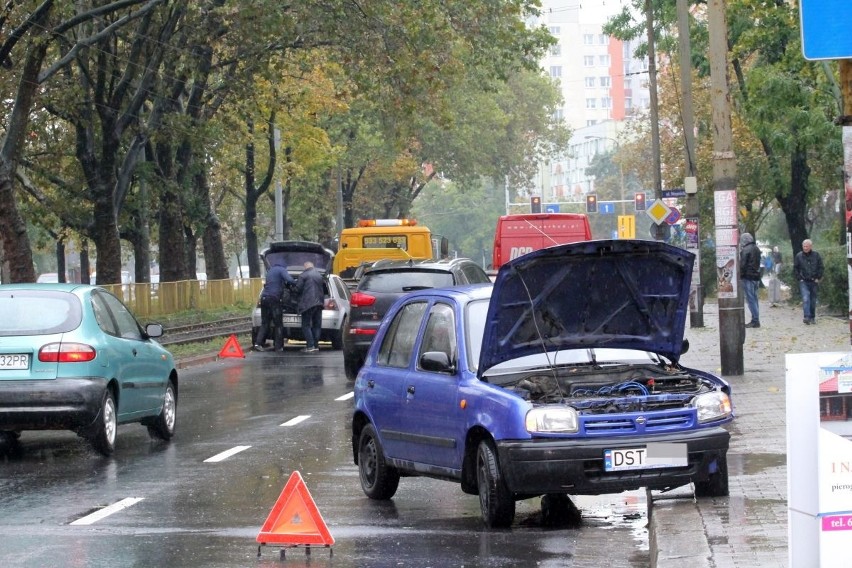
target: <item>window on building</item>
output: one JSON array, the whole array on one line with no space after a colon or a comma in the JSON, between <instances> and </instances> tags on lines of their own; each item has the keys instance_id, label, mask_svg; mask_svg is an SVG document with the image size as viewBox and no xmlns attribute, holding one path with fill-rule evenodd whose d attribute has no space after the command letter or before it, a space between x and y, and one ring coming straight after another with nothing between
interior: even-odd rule
<instances>
[{"instance_id":1,"label":"window on building","mask_svg":"<svg viewBox=\"0 0 852 568\"><path fill-rule=\"evenodd\" d=\"M557 57L561 55L561 46L560 44L556 44L550 47L550 55L553 56L557 56Z\"/></svg>"},{"instance_id":2,"label":"window on building","mask_svg":"<svg viewBox=\"0 0 852 568\"><path fill-rule=\"evenodd\" d=\"M586 101L586 108L589 109L595 109L596 107L596 99L592 98L587 98Z\"/></svg>"},{"instance_id":3,"label":"window on building","mask_svg":"<svg viewBox=\"0 0 852 568\"><path fill-rule=\"evenodd\" d=\"M601 100L601 108L604 109L611 109L612 105L612 102L610 97L602 97Z\"/></svg>"},{"instance_id":4,"label":"window on building","mask_svg":"<svg viewBox=\"0 0 852 568\"><path fill-rule=\"evenodd\" d=\"M583 39L584 44L587 45L593 45L594 43L594 35L592 34L584 34Z\"/></svg>"},{"instance_id":5,"label":"window on building","mask_svg":"<svg viewBox=\"0 0 852 568\"><path fill-rule=\"evenodd\" d=\"M584 62L584 66L589 67L593 67L594 65L594 56L589 55L585 56L584 56L583 60Z\"/></svg>"},{"instance_id":6,"label":"window on building","mask_svg":"<svg viewBox=\"0 0 852 568\"><path fill-rule=\"evenodd\" d=\"M550 69L550 73L551 77L557 78L562 76L562 67L560 66L551 66Z\"/></svg>"},{"instance_id":7,"label":"window on building","mask_svg":"<svg viewBox=\"0 0 852 568\"><path fill-rule=\"evenodd\" d=\"M611 78L608 76L602 76L604 77L600 77L599 82L600 86L603 87L610 87L611 85Z\"/></svg>"},{"instance_id":8,"label":"window on building","mask_svg":"<svg viewBox=\"0 0 852 568\"><path fill-rule=\"evenodd\" d=\"M553 117L554 121L562 121L564 118L564 110L560 108L561 109L556 109L553 114Z\"/></svg>"},{"instance_id":9,"label":"window on building","mask_svg":"<svg viewBox=\"0 0 852 568\"><path fill-rule=\"evenodd\" d=\"M587 120L586 122L586 126L592 126L596 124L598 122L595 120Z\"/></svg>"},{"instance_id":10,"label":"window on building","mask_svg":"<svg viewBox=\"0 0 852 568\"><path fill-rule=\"evenodd\" d=\"M561 31L561 30L559 26L549 26L549 28L548 29L551 35L556 36L560 35Z\"/></svg>"},{"instance_id":11,"label":"window on building","mask_svg":"<svg viewBox=\"0 0 852 568\"><path fill-rule=\"evenodd\" d=\"M609 38L608 36L604 34L600 34L599 36L598 34L598 43L601 45L608 45Z\"/></svg>"},{"instance_id":12,"label":"window on building","mask_svg":"<svg viewBox=\"0 0 852 568\"><path fill-rule=\"evenodd\" d=\"M607 53L606 55L600 55L599 58L599 65L608 67L610 63L610 57Z\"/></svg>"},{"instance_id":13,"label":"window on building","mask_svg":"<svg viewBox=\"0 0 852 568\"><path fill-rule=\"evenodd\" d=\"M593 77L585 77L585 87L589 88L593 88L595 85L595 78Z\"/></svg>"}]
</instances>

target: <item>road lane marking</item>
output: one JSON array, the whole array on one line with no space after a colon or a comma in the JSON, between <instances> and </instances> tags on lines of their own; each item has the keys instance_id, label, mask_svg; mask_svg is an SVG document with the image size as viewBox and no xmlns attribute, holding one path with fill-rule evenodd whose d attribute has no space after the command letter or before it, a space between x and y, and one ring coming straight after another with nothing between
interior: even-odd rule
<instances>
[{"instance_id":1,"label":"road lane marking","mask_svg":"<svg viewBox=\"0 0 852 568\"><path fill-rule=\"evenodd\" d=\"M339 397L334 400L338 401L342 401L350 399L354 397L354 391L353 391Z\"/></svg>"},{"instance_id":2,"label":"road lane marking","mask_svg":"<svg viewBox=\"0 0 852 568\"><path fill-rule=\"evenodd\" d=\"M293 426L311 417L308 415L299 415L281 424L280 426Z\"/></svg>"},{"instance_id":3,"label":"road lane marking","mask_svg":"<svg viewBox=\"0 0 852 568\"><path fill-rule=\"evenodd\" d=\"M224 460L234 455L251 447L252 446L237 446L228 450L204 460L205 463L210 463L219 462Z\"/></svg>"},{"instance_id":4,"label":"road lane marking","mask_svg":"<svg viewBox=\"0 0 852 568\"><path fill-rule=\"evenodd\" d=\"M90 525L112 514L129 507L143 500L145 498L126 498L122 500L70 523L72 525Z\"/></svg>"}]
</instances>

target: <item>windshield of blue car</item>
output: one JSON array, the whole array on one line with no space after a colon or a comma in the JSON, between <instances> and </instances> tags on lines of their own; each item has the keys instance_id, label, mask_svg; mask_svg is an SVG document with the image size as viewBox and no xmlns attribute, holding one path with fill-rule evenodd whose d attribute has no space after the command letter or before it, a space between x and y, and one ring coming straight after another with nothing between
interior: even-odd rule
<instances>
[{"instance_id":1,"label":"windshield of blue car","mask_svg":"<svg viewBox=\"0 0 852 568\"><path fill-rule=\"evenodd\" d=\"M407 292L420 289L446 287L454 285L452 272L432 271L416 270L418 271L379 271L366 273L359 283L358 288L359 292L392 293Z\"/></svg>"},{"instance_id":2,"label":"windshield of blue car","mask_svg":"<svg viewBox=\"0 0 852 568\"><path fill-rule=\"evenodd\" d=\"M27 290L5 290L0 293L0 336L41 335L67 332L80 326L82 315L80 300L74 295L66 292Z\"/></svg>"}]
</instances>

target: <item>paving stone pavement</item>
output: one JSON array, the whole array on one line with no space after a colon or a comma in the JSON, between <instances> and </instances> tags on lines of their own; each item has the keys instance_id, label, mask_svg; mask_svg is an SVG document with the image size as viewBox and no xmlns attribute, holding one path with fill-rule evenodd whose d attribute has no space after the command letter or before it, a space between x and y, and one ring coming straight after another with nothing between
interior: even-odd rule
<instances>
[{"instance_id":1,"label":"paving stone pavement","mask_svg":"<svg viewBox=\"0 0 852 568\"><path fill-rule=\"evenodd\" d=\"M744 375L724 377L731 385L736 418L730 428L732 436L728 456L730 497L694 500L688 486L666 494L652 491L649 527L651 565L660 568L753 568L788 567L785 369L785 354L851 350L848 319L818 314L816 325L803 325L801 307L787 304L772 308L767 302L760 301L760 329L747 329L744 345ZM688 321L685 335L690 343L690 350L680 359L684 365L721 374L719 343L718 304L707 302L704 307L704 328L691 328ZM746 319L750 313L744 307Z\"/></svg>"}]
</instances>

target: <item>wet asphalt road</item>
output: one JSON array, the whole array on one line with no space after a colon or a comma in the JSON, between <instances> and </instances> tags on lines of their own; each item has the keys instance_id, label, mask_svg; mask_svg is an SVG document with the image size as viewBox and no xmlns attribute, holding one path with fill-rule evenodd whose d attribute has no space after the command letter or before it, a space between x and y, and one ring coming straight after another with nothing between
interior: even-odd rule
<instances>
[{"instance_id":1,"label":"wet asphalt road","mask_svg":"<svg viewBox=\"0 0 852 568\"><path fill-rule=\"evenodd\" d=\"M520 502L515 522L509 530L486 530L481 523L477 497L464 494L455 483L419 478L403 478L393 501L373 502L362 494L352 457L349 431L352 406L352 386L344 377L341 353L324 348L317 354L301 354L295 346L282 353L248 353L246 359L226 359L181 371L176 438L170 443L150 440L143 425L119 426L116 454L103 459L70 432L24 432L17 447L0 441L0 567L65 567L163 566L174 567L302 566L371 567L525 566L634 568L648 565L647 514L644 491L575 499L584 519L579 527L542 527L538 499ZM256 537L292 472L299 471L335 541L332 551L315 547L308 556L303 548L287 550L282 561L279 547L264 546L258 559ZM128 498L138 499L127 507L85 526L71 523ZM239 446L249 446L217 463L204 460Z\"/></svg>"}]
</instances>

